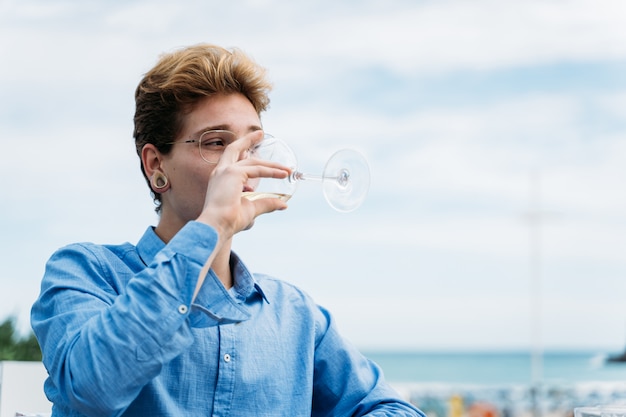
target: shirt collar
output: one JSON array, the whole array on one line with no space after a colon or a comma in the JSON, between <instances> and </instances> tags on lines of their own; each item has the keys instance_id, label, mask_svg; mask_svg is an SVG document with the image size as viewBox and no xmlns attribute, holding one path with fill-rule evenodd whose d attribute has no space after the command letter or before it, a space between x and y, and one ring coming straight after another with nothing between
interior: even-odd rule
<instances>
[{"instance_id":1,"label":"shirt collar","mask_svg":"<svg viewBox=\"0 0 626 417\"><path fill-rule=\"evenodd\" d=\"M269 302L265 294L259 284L255 280L253 275L241 260L237 254L231 251L230 260L230 266L233 277L234 285L231 291L235 298L241 301L243 301L255 292L261 295L264 301L269 304Z\"/></svg>"},{"instance_id":2,"label":"shirt collar","mask_svg":"<svg viewBox=\"0 0 626 417\"><path fill-rule=\"evenodd\" d=\"M234 287L229 291L238 302L243 302L255 292L259 294L268 305L270 303L261 287L255 280L253 275L241 260L238 255L231 251L230 260L230 266L233 276ZM159 238L155 231L153 226L149 226L136 246L138 255L146 266L150 265L157 253L165 247L165 243Z\"/></svg>"},{"instance_id":3,"label":"shirt collar","mask_svg":"<svg viewBox=\"0 0 626 417\"><path fill-rule=\"evenodd\" d=\"M142 237L137 244L136 247L138 254L142 261L146 266L150 265L157 253L165 247L165 243L160 239L154 230L154 227L150 226L146 230Z\"/></svg>"}]
</instances>

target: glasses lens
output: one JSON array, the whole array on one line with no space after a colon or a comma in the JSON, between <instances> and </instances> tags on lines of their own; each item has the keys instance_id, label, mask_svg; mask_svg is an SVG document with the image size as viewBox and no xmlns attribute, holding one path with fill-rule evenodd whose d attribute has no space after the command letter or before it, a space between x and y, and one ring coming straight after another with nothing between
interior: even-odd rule
<instances>
[{"instance_id":1,"label":"glasses lens","mask_svg":"<svg viewBox=\"0 0 626 417\"><path fill-rule=\"evenodd\" d=\"M205 161L213 164L218 162L225 148L236 139L235 134L229 131L223 130L211 130L203 133L199 139L198 144L199 142L200 155Z\"/></svg>"}]
</instances>

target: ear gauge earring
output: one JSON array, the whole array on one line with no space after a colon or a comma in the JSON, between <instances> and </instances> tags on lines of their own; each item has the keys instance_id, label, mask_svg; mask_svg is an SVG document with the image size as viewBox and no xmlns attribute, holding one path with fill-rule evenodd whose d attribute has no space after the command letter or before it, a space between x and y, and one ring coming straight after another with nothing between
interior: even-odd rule
<instances>
[{"instance_id":1,"label":"ear gauge earring","mask_svg":"<svg viewBox=\"0 0 626 417\"><path fill-rule=\"evenodd\" d=\"M163 190L167 187L169 183L167 177L160 171L155 171L151 178L151 184L154 190L158 192Z\"/></svg>"}]
</instances>

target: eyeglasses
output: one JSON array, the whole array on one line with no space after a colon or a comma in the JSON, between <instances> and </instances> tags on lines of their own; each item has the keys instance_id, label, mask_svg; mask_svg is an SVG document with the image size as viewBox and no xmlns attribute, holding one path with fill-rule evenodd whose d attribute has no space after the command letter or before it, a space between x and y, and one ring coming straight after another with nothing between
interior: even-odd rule
<instances>
[{"instance_id":1,"label":"eyeglasses","mask_svg":"<svg viewBox=\"0 0 626 417\"><path fill-rule=\"evenodd\" d=\"M210 164L216 164L227 146L229 145L237 139L237 135L231 131L225 130L209 130L202 133L198 139L190 139L181 141L166 143L172 145L178 143L198 143L200 155L204 161ZM253 154L256 148L248 150L249 154ZM271 136L266 134L263 138Z\"/></svg>"}]
</instances>

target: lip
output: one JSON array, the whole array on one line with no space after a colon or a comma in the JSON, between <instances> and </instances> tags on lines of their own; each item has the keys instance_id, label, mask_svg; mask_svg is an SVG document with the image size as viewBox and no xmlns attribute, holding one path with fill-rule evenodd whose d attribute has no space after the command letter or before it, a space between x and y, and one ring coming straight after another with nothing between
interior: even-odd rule
<instances>
[{"instance_id":1,"label":"lip","mask_svg":"<svg viewBox=\"0 0 626 417\"><path fill-rule=\"evenodd\" d=\"M255 189L250 186L246 184L243 187L242 193L243 192L250 192L255 191L253 190Z\"/></svg>"}]
</instances>

